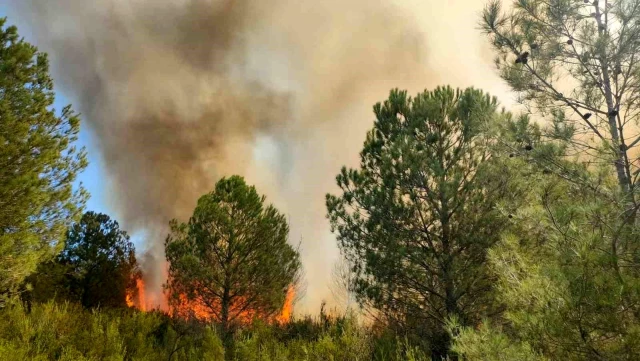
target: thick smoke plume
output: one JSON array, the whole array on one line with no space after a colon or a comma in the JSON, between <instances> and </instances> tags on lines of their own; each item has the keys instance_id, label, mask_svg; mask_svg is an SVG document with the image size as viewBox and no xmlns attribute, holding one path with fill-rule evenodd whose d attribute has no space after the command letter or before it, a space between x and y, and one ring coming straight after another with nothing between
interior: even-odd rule
<instances>
[{"instance_id":1,"label":"thick smoke plume","mask_svg":"<svg viewBox=\"0 0 640 361\"><path fill-rule=\"evenodd\" d=\"M428 67L423 54L431 53L415 10L388 0L300 0L9 0L11 7L29 27L39 47L51 54L57 83L81 111L99 146L108 177L109 193L106 200L130 232L144 232L146 241L145 267L148 287L159 293L164 273L163 244L169 219L187 219L199 196L211 190L220 177L236 173L243 175L290 217L292 227L291 242L300 245L308 283L306 308L315 307L321 298L328 297L328 279L337 251L324 216L324 192L333 191L334 177L342 164L353 164L372 119L371 104L385 98L392 87L408 88L414 91L445 81L457 85L455 78L439 76L429 69L459 66L454 59L442 59ZM478 68L456 75L463 85L470 85L468 74ZM464 58L470 61L481 57L474 47ZM457 11L477 1L457 1ZM474 6L473 19L480 7Z\"/></svg>"}]
</instances>

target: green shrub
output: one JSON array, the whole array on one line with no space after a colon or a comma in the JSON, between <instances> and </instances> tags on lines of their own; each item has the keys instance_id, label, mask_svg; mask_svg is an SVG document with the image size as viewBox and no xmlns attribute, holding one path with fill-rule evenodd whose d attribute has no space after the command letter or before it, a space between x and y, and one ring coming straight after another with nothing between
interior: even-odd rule
<instances>
[{"instance_id":1,"label":"green shrub","mask_svg":"<svg viewBox=\"0 0 640 361\"><path fill-rule=\"evenodd\" d=\"M34 305L29 312L19 304L14 304L0 311L0 360L62 360L141 361L170 360L174 361L193 360L220 361L224 359L221 342L211 327L199 324L176 320L157 312L144 313L132 310L87 311L78 305L68 303L62 304L49 303Z\"/></svg>"},{"instance_id":2,"label":"green shrub","mask_svg":"<svg viewBox=\"0 0 640 361\"><path fill-rule=\"evenodd\" d=\"M58 304L50 302L43 304L34 304L30 310L18 303L14 303L0 310L0 361L45 361L49 360L78 361L154 361L159 360L182 361L192 360L213 361L223 361L225 357L223 345L215 330L215 325L208 325L196 320L184 320L174 319L160 312L142 312L130 309L121 310L115 309L89 311L76 304L68 303ZM317 319L306 317L279 326L258 321L236 333L231 359L241 361L423 361L428 359L408 343L392 334L375 332L371 327L363 326L355 315L332 317L323 314Z\"/></svg>"}]
</instances>

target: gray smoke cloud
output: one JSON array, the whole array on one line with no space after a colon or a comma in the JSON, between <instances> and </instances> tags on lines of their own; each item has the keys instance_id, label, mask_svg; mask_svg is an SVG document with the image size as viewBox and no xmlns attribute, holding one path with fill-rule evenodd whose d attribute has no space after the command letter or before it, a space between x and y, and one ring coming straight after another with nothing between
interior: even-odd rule
<instances>
[{"instance_id":1,"label":"gray smoke cloud","mask_svg":"<svg viewBox=\"0 0 640 361\"><path fill-rule=\"evenodd\" d=\"M324 193L334 191L334 177L342 164L355 165L366 130L372 126L371 106L386 97L390 88L399 87L415 91L444 82L458 86L483 85L499 93L503 90L489 68L491 59L474 27L482 5L480 1L306 0L9 0L11 8L29 27L38 46L50 53L57 84L74 102L97 140L108 178L109 204L129 232L144 232L146 254L143 259L148 287L159 295L164 278L163 243L170 218L187 219L199 196L211 190L216 181L224 175L241 174L290 218L292 244L300 243L308 287L301 310L314 310L321 299L331 297L327 287L337 249L325 218Z\"/></svg>"}]
</instances>

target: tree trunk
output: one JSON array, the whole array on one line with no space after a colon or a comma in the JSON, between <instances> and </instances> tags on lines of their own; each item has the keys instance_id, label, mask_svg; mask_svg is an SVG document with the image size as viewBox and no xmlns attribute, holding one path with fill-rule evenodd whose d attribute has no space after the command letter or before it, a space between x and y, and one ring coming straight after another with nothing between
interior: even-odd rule
<instances>
[{"instance_id":1,"label":"tree trunk","mask_svg":"<svg viewBox=\"0 0 640 361\"><path fill-rule=\"evenodd\" d=\"M452 256L452 244L451 233L449 219L448 197L444 190L444 186L446 182L443 178L440 187L440 197L441 203L440 216L440 220L442 227L442 273L445 296L445 320L454 315L458 316L457 298L456 297L454 277L452 266L453 261ZM454 361L458 359L455 356L450 354L451 340L450 336L443 326L440 334L434 342L434 347L432 347L432 360L447 360Z\"/></svg>"},{"instance_id":2,"label":"tree trunk","mask_svg":"<svg viewBox=\"0 0 640 361\"><path fill-rule=\"evenodd\" d=\"M452 266L452 260L450 255L450 250L447 250L447 253L443 269L443 278L445 289L445 305L446 319L447 319L453 316L459 317L460 313L458 308L454 278ZM443 360L456 361L458 357L450 352L451 342L451 338L446 329L439 338L440 348L439 352L432 354L432 360Z\"/></svg>"},{"instance_id":3,"label":"tree trunk","mask_svg":"<svg viewBox=\"0 0 640 361\"><path fill-rule=\"evenodd\" d=\"M221 303L221 318L220 323L222 340L225 352L225 360L229 361L233 359L233 337L230 326L229 314L231 301L230 298L230 292L229 287L225 286Z\"/></svg>"},{"instance_id":4,"label":"tree trunk","mask_svg":"<svg viewBox=\"0 0 640 361\"><path fill-rule=\"evenodd\" d=\"M611 87L611 83L608 60L606 50L603 48L599 53L599 60L602 73L603 89L607 106L607 117L612 144L615 148L616 156L614 162L619 185L622 191L627 196L630 190L630 180L626 170L627 165L625 160L626 150L623 146L624 144L624 138L622 133L623 129L618 129L617 116L612 112L616 110L617 104L615 103ZM598 31L600 36L606 36L606 23L602 21L602 15L599 6L595 6L596 12L596 18L598 25Z\"/></svg>"}]
</instances>

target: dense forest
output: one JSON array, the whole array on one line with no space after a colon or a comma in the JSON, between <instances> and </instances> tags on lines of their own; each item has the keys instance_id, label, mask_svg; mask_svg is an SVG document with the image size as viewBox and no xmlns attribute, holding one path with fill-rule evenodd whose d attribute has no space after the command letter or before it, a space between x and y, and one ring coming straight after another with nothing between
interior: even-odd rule
<instances>
[{"instance_id":1,"label":"dense forest","mask_svg":"<svg viewBox=\"0 0 640 361\"><path fill-rule=\"evenodd\" d=\"M413 95L397 88L373 107L374 120L361 149L359 166L336 169L336 191L325 196L326 214L343 258L335 272L334 295L351 305L346 311L330 310L323 304L317 315L291 315L291 309L304 277L298 248L290 240L288 217L240 175L226 175L200 197L189 219L169 221L164 245L167 271L164 307L150 309L145 301L143 267L130 237L111 216L85 209L89 194L75 180L88 165L86 150L77 147L81 118L70 106L54 110L55 93L47 55L19 36L17 28L0 18L0 360L301 360L466 360L471 361L640 360L640 192L640 61L640 0L516 0L507 10L499 0L491 0L477 19L494 51L497 70L521 105L517 112L504 109L498 99L477 88L456 89L445 85Z\"/></svg>"}]
</instances>

